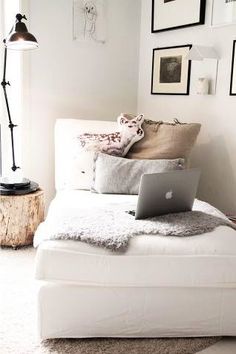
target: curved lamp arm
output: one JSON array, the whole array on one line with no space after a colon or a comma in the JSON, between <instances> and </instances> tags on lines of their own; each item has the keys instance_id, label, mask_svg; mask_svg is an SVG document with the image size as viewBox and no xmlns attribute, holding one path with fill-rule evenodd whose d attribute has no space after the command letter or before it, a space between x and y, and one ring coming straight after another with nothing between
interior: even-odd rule
<instances>
[{"instance_id":1,"label":"curved lamp arm","mask_svg":"<svg viewBox=\"0 0 236 354\"><path fill-rule=\"evenodd\" d=\"M34 49L38 47L38 43L35 37L30 33L28 31L25 23L21 22L23 19L27 20L25 15L17 14L15 23L12 28L9 34L3 42L5 46L4 56L4 60L3 77L1 84L3 89L7 110L9 123L8 127L10 128L11 139L12 157L12 165L11 169L14 171L21 167L16 166L15 159L14 133L14 129L18 125L13 124L10 111L8 99L7 94L6 86L11 84L6 80L6 76L7 56L7 48L11 49L20 50L25 50Z\"/></svg>"},{"instance_id":2,"label":"curved lamp arm","mask_svg":"<svg viewBox=\"0 0 236 354\"><path fill-rule=\"evenodd\" d=\"M6 86L11 84L8 82L10 81L6 81L6 73L7 55L7 49L5 46L4 55L4 61L3 78L1 84L4 93L5 101L7 109L9 123L8 127L10 128L11 139L12 157L12 165L11 169L14 171L21 167L16 166L15 160L15 156L14 137L14 128L18 126L12 123L11 115L8 100ZM4 45L5 43L5 39L4 41Z\"/></svg>"}]
</instances>

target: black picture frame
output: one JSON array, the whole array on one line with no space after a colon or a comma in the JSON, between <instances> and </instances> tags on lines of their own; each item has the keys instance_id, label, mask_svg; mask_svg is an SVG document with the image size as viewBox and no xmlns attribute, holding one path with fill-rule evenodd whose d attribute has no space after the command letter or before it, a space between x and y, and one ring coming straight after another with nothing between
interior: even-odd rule
<instances>
[{"instance_id":1,"label":"black picture frame","mask_svg":"<svg viewBox=\"0 0 236 354\"><path fill-rule=\"evenodd\" d=\"M165 47L158 47L153 49L152 60L151 84L151 95L189 95L190 89L191 66L191 61L187 59L186 60L186 66L185 70L186 80L183 91L179 92L173 90L173 91L164 92L162 91L159 92L154 90L154 76L155 72L159 72L160 74L160 79L161 77L161 66L157 67L157 71L156 69L156 65L158 65L155 61L155 52L158 50L161 56L161 53L167 54L166 58L175 58L177 54L175 54L171 56L167 53L173 50L177 53L179 49L183 49L188 48L188 51L186 51L186 56L188 52L192 47L193 46L190 44L182 45ZM169 85L173 84L173 86L176 85L176 82L172 82L167 80L164 84L168 83ZM183 62L183 58L182 56L181 66L181 70L182 70ZM159 82L160 86L164 83ZM179 63L178 64L174 63L178 67ZM181 75L182 77L182 72Z\"/></svg>"},{"instance_id":2,"label":"black picture frame","mask_svg":"<svg viewBox=\"0 0 236 354\"><path fill-rule=\"evenodd\" d=\"M236 96L236 89L234 93L233 91L233 85L234 79L234 75L236 75L236 68L233 66L236 64L235 57L236 52L235 50L236 44L236 40L233 41L232 60L231 65L231 70L230 87L230 93L229 91L230 96ZM236 81L236 76L235 79Z\"/></svg>"},{"instance_id":3,"label":"black picture frame","mask_svg":"<svg viewBox=\"0 0 236 354\"><path fill-rule=\"evenodd\" d=\"M191 23L184 23L177 26L168 27L164 28L155 28L155 14L158 9L156 9L156 1L158 0L152 0L152 4L151 23L151 33L163 32L164 31L174 30L187 27L201 25L205 24L206 1L207 0L199 0L199 14L198 21ZM167 2L168 3L174 1L178 1L176 0L172 0ZM181 21L181 16L180 18L180 23ZM192 0L188 0L190 1Z\"/></svg>"}]
</instances>

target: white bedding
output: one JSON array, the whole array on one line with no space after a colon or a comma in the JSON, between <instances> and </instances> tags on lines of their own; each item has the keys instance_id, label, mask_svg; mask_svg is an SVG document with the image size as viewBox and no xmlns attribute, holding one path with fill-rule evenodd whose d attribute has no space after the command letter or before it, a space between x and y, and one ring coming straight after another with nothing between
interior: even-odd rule
<instances>
[{"instance_id":1,"label":"white bedding","mask_svg":"<svg viewBox=\"0 0 236 354\"><path fill-rule=\"evenodd\" d=\"M187 237L138 236L130 239L130 245L125 253L119 254L100 247L96 247L79 241L45 241L38 247L36 263L36 278L41 279L38 297L38 322L39 334L42 339L50 338L117 337L150 337L236 335L236 231L228 227L221 226L209 234ZM137 196L126 196L100 195L82 191L60 191L70 184L72 176L74 186L78 181L82 184L81 173L71 174L70 165L74 150L73 142L75 137L85 132L94 133L113 132L117 123L111 122L63 119L57 121L55 133L56 181L57 196L51 204L48 217L53 216L63 217L76 213L77 205L82 205L89 210L91 205L99 207L118 199L127 203L136 201Z\"/></svg>"},{"instance_id":2,"label":"white bedding","mask_svg":"<svg viewBox=\"0 0 236 354\"><path fill-rule=\"evenodd\" d=\"M236 318L235 314L236 302L236 289L206 288L172 288L164 287L160 288L130 287L95 287L77 286L73 284L57 283L46 283L41 286L38 300L39 312L39 334L42 339L53 338L113 337L180 337L236 335Z\"/></svg>"},{"instance_id":3,"label":"white bedding","mask_svg":"<svg viewBox=\"0 0 236 354\"><path fill-rule=\"evenodd\" d=\"M133 237L130 242L130 246L126 252L121 254L115 254L111 251L86 244L79 241L45 241L38 248L36 264L36 278L48 281L72 282L80 285L112 287L116 286L129 287L186 287L236 287L236 231L228 227L220 226L212 232L190 237L165 237L154 235ZM55 216L66 216L76 212L76 208L82 203L84 207L89 209L91 205L96 206L103 206L107 203L111 203L115 198L127 203L136 200L137 196L123 195L104 195L96 194L85 191L63 191L58 193L50 207L48 217Z\"/></svg>"}]
</instances>

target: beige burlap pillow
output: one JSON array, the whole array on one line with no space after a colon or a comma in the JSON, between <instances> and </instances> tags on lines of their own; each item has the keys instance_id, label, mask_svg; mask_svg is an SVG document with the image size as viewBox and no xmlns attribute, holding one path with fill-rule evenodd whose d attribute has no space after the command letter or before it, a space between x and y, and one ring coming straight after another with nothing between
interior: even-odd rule
<instances>
[{"instance_id":1,"label":"beige burlap pillow","mask_svg":"<svg viewBox=\"0 0 236 354\"><path fill-rule=\"evenodd\" d=\"M172 123L167 123L160 121L145 120L142 126L144 133L144 138L133 145L126 156L127 158L138 159L170 159L183 158L187 159L200 131L201 125L197 123L180 123L177 119ZM131 115L127 115L127 117L132 117Z\"/></svg>"}]
</instances>

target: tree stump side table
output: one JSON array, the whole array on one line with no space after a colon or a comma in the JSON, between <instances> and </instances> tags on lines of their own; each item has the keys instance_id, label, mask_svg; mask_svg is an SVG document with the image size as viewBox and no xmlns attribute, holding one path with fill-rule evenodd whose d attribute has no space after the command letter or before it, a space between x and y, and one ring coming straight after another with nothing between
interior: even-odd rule
<instances>
[{"instance_id":1,"label":"tree stump side table","mask_svg":"<svg viewBox=\"0 0 236 354\"><path fill-rule=\"evenodd\" d=\"M0 195L0 246L10 246L14 248L21 246L31 245L33 242L33 236L35 231L37 227L44 219L44 192L41 190L36 191L36 192L24 195Z\"/></svg>"}]
</instances>

